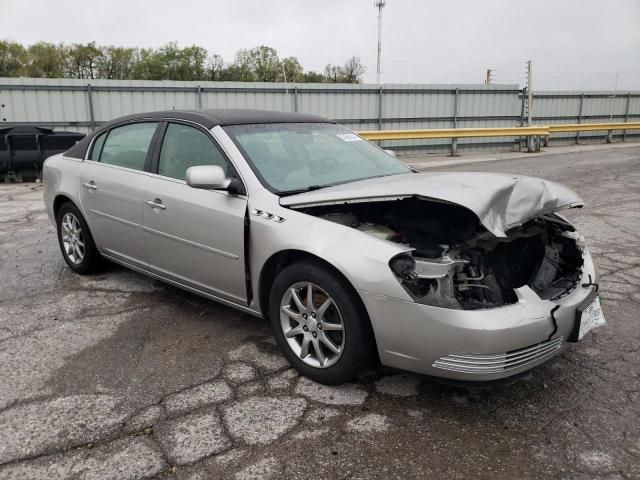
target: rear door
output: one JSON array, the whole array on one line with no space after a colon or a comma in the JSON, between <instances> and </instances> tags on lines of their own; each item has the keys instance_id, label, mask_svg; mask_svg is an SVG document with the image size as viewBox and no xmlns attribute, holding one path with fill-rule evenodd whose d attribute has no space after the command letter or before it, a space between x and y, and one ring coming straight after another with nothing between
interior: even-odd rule
<instances>
[{"instance_id":1,"label":"rear door","mask_svg":"<svg viewBox=\"0 0 640 480\"><path fill-rule=\"evenodd\" d=\"M98 248L108 255L132 265L145 267L147 263L142 226L142 191L145 175L145 165L151 165L151 144L160 122L137 122L116 127L96 138L88 158L81 166L79 176L82 206Z\"/></svg>"},{"instance_id":2,"label":"rear door","mask_svg":"<svg viewBox=\"0 0 640 480\"><path fill-rule=\"evenodd\" d=\"M247 205L246 196L230 194L224 191L212 191L190 188L184 180L186 168L199 165L220 165L229 176L237 176L235 170L214 140L209 132L194 125L173 122L166 124L154 171L158 174L149 174L145 179L143 195L143 217L149 263L149 267L152 271L182 284L237 303L246 303L246 294L244 251L244 224Z\"/></svg>"}]
</instances>

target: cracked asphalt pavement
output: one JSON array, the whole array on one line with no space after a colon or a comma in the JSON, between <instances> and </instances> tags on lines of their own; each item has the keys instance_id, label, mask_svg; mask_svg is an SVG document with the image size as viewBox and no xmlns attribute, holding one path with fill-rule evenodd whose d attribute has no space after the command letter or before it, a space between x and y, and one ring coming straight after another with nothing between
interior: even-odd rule
<instances>
[{"instance_id":1,"label":"cracked asphalt pavement","mask_svg":"<svg viewBox=\"0 0 640 480\"><path fill-rule=\"evenodd\" d=\"M0 185L0 479L66 478L159 478L163 479L254 478L567 478L640 478L640 237L640 146L614 148L439 167L450 170L496 171L539 176L569 185L585 199L587 208L567 213L587 238L601 273L601 294L608 325L591 333L560 356L511 383L484 388L450 385L404 373L376 372L351 385L323 387L297 375L278 352L265 322L113 265L100 275L81 277L70 272L59 253L54 231L45 214L40 184Z\"/></svg>"}]
</instances>

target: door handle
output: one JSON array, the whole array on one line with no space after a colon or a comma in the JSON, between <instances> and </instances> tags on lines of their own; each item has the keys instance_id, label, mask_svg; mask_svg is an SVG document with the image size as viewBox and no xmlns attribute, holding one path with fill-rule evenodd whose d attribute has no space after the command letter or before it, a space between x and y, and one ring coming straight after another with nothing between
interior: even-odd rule
<instances>
[{"instance_id":1,"label":"door handle","mask_svg":"<svg viewBox=\"0 0 640 480\"><path fill-rule=\"evenodd\" d=\"M87 183L83 183L83 186L89 190L93 190L94 191L98 189L99 188L95 185L94 181L91 181Z\"/></svg>"},{"instance_id":2,"label":"door handle","mask_svg":"<svg viewBox=\"0 0 640 480\"><path fill-rule=\"evenodd\" d=\"M146 204L155 209L156 208L161 210L165 210L166 206L162 204L161 200L160 199L157 199L153 200L149 200L145 201Z\"/></svg>"}]
</instances>

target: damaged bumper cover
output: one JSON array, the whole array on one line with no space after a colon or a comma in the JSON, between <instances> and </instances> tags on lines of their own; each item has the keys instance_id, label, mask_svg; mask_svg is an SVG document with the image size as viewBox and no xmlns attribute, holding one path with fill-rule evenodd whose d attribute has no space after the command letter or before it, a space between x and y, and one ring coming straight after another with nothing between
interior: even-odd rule
<instances>
[{"instance_id":1,"label":"damaged bumper cover","mask_svg":"<svg viewBox=\"0 0 640 480\"><path fill-rule=\"evenodd\" d=\"M378 350L382 364L392 367L432 376L469 381L485 381L501 379L526 371L548 360L562 351L576 324L576 310L595 293L596 273L589 251L585 247L581 283L566 296L553 300L542 300L530 287L525 286L517 290L518 302L504 307L482 310L457 310L438 307L387 297L364 291L359 292L370 315L378 343Z\"/></svg>"}]
</instances>

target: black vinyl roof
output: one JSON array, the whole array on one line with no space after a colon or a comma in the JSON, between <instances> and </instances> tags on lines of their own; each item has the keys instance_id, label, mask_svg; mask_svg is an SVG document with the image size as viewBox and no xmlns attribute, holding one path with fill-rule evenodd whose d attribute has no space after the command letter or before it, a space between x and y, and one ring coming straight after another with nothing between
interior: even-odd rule
<instances>
[{"instance_id":1,"label":"black vinyl roof","mask_svg":"<svg viewBox=\"0 0 640 480\"><path fill-rule=\"evenodd\" d=\"M171 110L136 114L118 118L114 120L105 126L111 125L129 120L142 119L180 119L195 122L209 128L219 125L223 126L228 125L256 124L275 123L327 123L332 122L322 117L314 115L293 113L254 109L207 109L198 111L184 110Z\"/></svg>"},{"instance_id":2,"label":"black vinyl roof","mask_svg":"<svg viewBox=\"0 0 640 480\"><path fill-rule=\"evenodd\" d=\"M66 152L65 156L76 158L83 158L92 138L97 134L115 125L129 121L147 119L155 120L174 119L190 121L201 125L209 129L216 126L277 123L335 123L325 118L314 115L283 112L255 109L206 109L202 110L174 110L140 113L117 118L100 127L97 131L89 135Z\"/></svg>"}]
</instances>

